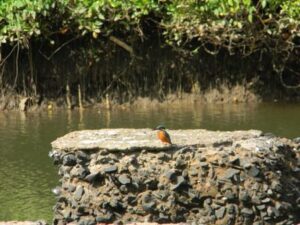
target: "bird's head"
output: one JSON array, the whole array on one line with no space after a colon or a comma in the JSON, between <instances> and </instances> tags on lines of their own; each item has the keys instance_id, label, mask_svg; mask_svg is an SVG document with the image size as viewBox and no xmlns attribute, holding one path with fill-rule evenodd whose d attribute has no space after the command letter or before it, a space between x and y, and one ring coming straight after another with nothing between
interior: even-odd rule
<instances>
[{"instance_id":1,"label":"bird's head","mask_svg":"<svg viewBox=\"0 0 300 225\"><path fill-rule=\"evenodd\" d=\"M155 130L165 130L166 129L163 125L159 125L155 128L153 129Z\"/></svg>"}]
</instances>

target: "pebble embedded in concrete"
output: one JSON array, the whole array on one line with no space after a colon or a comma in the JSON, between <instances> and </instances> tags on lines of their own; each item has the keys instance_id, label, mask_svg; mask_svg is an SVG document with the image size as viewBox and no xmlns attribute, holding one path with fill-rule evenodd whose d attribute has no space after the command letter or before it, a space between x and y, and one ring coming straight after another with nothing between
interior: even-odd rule
<instances>
[{"instance_id":1,"label":"pebble embedded in concrete","mask_svg":"<svg viewBox=\"0 0 300 225\"><path fill-rule=\"evenodd\" d=\"M124 185L130 184L131 182L131 180L129 176L125 174L121 174L118 178L119 182Z\"/></svg>"}]
</instances>

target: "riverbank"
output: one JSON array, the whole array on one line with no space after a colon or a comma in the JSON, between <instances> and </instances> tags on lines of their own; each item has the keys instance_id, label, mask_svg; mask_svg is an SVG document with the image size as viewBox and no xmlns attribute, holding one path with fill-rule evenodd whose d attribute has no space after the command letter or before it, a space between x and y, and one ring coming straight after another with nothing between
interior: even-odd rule
<instances>
[{"instance_id":1,"label":"riverbank","mask_svg":"<svg viewBox=\"0 0 300 225\"><path fill-rule=\"evenodd\" d=\"M0 32L0 110L20 109L24 110L28 105L37 106L44 105L48 107L64 105L68 108L99 103L125 104L134 102L139 98L148 98L152 100L163 101L174 94L178 99L184 94L197 95L209 102L247 102L259 99L266 101L281 100L299 101L300 96L299 61L299 35L300 31L298 5L287 1L272 2L261 1L257 3L249 1L236 5L231 2L190 2L185 5L181 1L135 2L128 3L123 1L107 2L76 2L68 1L63 4L50 0L47 4L9 1L0 2L0 14L3 18L3 28ZM254 99L246 93L254 94Z\"/></svg>"},{"instance_id":2,"label":"riverbank","mask_svg":"<svg viewBox=\"0 0 300 225\"><path fill-rule=\"evenodd\" d=\"M139 97L134 98L129 101L121 102L107 95L106 97L99 100L92 98L82 102L80 102L76 96L71 96L71 109L83 107L84 108L107 108L105 109L118 108L143 107L152 107L170 104L174 105L181 104L192 104L196 103L207 104L213 104L246 103L257 103L262 101L262 99L259 95L254 93L251 89L241 85L237 85L231 88L225 86L225 85L220 88L212 88L202 93L198 90L193 91L196 93L186 93L168 94L161 98ZM61 97L57 99L46 99L40 100L35 97L25 97L27 96L9 94L9 95L0 97L0 111L15 110L26 111L51 110L61 108L68 109L67 97ZM277 101L277 99L273 99L273 101Z\"/></svg>"},{"instance_id":3,"label":"riverbank","mask_svg":"<svg viewBox=\"0 0 300 225\"><path fill-rule=\"evenodd\" d=\"M216 55L212 55L202 50L195 55L166 46L162 46L153 39L153 42L135 42L136 48L140 50L138 56L133 56L111 43L107 44L101 40L83 39L61 49L57 53L55 58L45 59L39 51L40 42L35 43L31 50L33 55L31 61L34 65L29 78L28 77L28 62L22 61L16 67L15 58L8 58L5 62L0 81L0 110L10 110L19 109L23 111L29 109L59 107L63 108L86 107L100 104L105 107L136 104L145 100L151 104L156 102L197 101L204 103L228 103L270 101L283 101L300 102L300 96L297 86L298 82L297 69L299 64L297 55L290 56L291 66L280 73L273 70L274 62L279 55L272 56L272 52L256 53L246 57L238 54L231 55L223 49ZM93 50L97 51L97 61L92 55L88 62L88 57L81 52ZM20 51L20 56L25 58L29 53L25 49ZM10 53L9 48L2 52L5 55Z\"/></svg>"}]
</instances>

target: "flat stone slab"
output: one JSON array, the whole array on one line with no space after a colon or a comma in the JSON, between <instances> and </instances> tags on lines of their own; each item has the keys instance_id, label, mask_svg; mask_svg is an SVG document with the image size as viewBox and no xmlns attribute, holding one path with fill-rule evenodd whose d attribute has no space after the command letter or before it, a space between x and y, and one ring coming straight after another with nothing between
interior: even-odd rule
<instances>
[{"instance_id":1,"label":"flat stone slab","mask_svg":"<svg viewBox=\"0 0 300 225\"><path fill-rule=\"evenodd\" d=\"M240 141L248 139L255 139L262 135L262 132L257 130L239 131L209 131L201 129L195 130L167 130L171 137L173 145L166 145L156 138L156 131L149 129L102 129L100 130L89 130L75 131L57 139L51 143L53 150L71 151L82 150L94 150L105 149L113 151L119 151L142 150L142 149L149 150L161 150L173 148L179 148L192 145L199 146L203 145L208 146L212 145L214 146L232 144L232 142Z\"/></svg>"}]
</instances>

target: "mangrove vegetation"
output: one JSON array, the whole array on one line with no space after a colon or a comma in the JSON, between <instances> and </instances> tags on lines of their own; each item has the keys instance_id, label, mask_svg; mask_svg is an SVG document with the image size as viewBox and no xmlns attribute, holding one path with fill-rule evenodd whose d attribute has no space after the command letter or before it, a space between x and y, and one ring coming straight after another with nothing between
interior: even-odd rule
<instances>
[{"instance_id":1,"label":"mangrove vegetation","mask_svg":"<svg viewBox=\"0 0 300 225\"><path fill-rule=\"evenodd\" d=\"M145 0L2 0L0 6L0 110L19 107L21 100L25 98L24 104L40 105L48 101L56 101L57 105L80 106L108 100L118 103L129 102L139 97L147 97L164 100L169 93L180 97L182 93L203 94L212 89L224 90L224 86L230 90L239 85L265 99L299 99L300 77L300 0Z\"/></svg>"}]
</instances>

